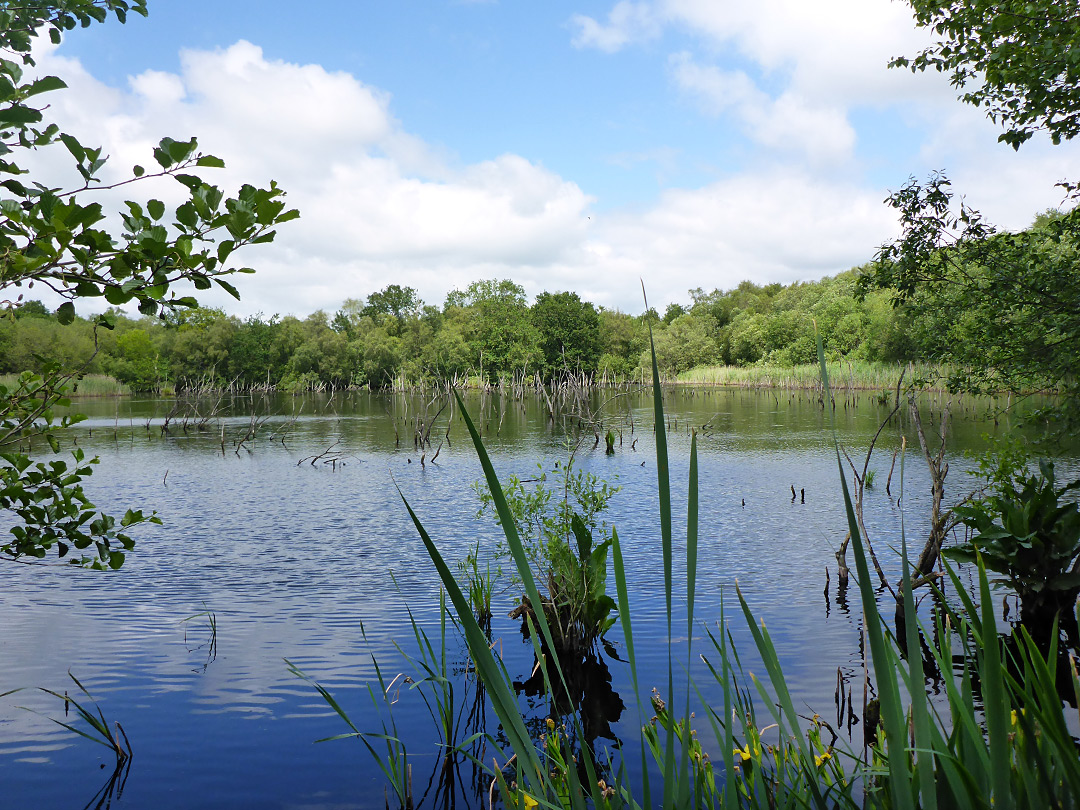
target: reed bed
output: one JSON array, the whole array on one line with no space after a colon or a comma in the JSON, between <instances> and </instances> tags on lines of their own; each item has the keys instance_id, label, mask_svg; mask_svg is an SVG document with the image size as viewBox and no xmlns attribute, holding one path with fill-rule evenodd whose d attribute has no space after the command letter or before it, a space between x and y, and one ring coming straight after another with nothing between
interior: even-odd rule
<instances>
[{"instance_id":1,"label":"reed bed","mask_svg":"<svg viewBox=\"0 0 1080 810\"><path fill-rule=\"evenodd\" d=\"M94 374L88 374L75 382L75 387L70 395L81 397L101 397L131 395L132 391L129 386L108 375ZM18 374L0 374L0 384L12 389L18 385Z\"/></svg>"},{"instance_id":2,"label":"reed bed","mask_svg":"<svg viewBox=\"0 0 1080 810\"><path fill-rule=\"evenodd\" d=\"M761 366L711 366L694 368L677 376L672 382L679 385L709 385L747 388L802 389L818 390L822 386L820 368L816 363L791 367ZM835 361L826 363L833 390L886 390L894 387L902 367L896 364L876 363L861 361ZM912 363L907 366L907 378L927 381L925 390L944 390L943 382L951 369L944 366L924 363Z\"/></svg>"}]
</instances>

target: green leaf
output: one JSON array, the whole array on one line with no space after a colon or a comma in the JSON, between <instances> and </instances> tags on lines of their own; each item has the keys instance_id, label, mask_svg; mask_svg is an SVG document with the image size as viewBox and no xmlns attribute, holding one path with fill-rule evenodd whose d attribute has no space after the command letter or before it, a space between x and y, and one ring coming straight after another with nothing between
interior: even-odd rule
<instances>
[{"instance_id":1,"label":"green leaf","mask_svg":"<svg viewBox=\"0 0 1080 810\"><path fill-rule=\"evenodd\" d=\"M174 163L178 164L188 160L195 151L197 147L197 140L193 138L189 141L177 141L170 139L163 139L161 147L166 148ZM168 141L168 145L166 147L166 141Z\"/></svg>"},{"instance_id":2,"label":"green leaf","mask_svg":"<svg viewBox=\"0 0 1080 810\"><path fill-rule=\"evenodd\" d=\"M115 306L121 305L131 300L132 296L131 292L126 292L119 286L109 285L104 288L104 296L109 303Z\"/></svg>"},{"instance_id":3,"label":"green leaf","mask_svg":"<svg viewBox=\"0 0 1080 810\"><path fill-rule=\"evenodd\" d=\"M231 296L239 301L240 299L240 293L237 288L236 288L226 281L221 279L215 279L218 286Z\"/></svg>"},{"instance_id":4,"label":"green leaf","mask_svg":"<svg viewBox=\"0 0 1080 810\"><path fill-rule=\"evenodd\" d=\"M153 149L153 155L156 161L162 169L167 169L174 165L175 162L170 155L167 150L160 146Z\"/></svg>"},{"instance_id":5,"label":"green leaf","mask_svg":"<svg viewBox=\"0 0 1080 810\"><path fill-rule=\"evenodd\" d=\"M205 155L198 158L195 165L199 167L220 168L225 168L225 164L224 161L217 157L212 155Z\"/></svg>"},{"instance_id":6,"label":"green leaf","mask_svg":"<svg viewBox=\"0 0 1080 810\"><path fill-rule=\"evenodd\" d=\"M46 76L30 84L25 90L25 97L29 97L43 93L67 88L68 85L62 80L55 76Z\"/></svg>"},{"instance_id":7,"label":"green leaf","mask_svg":"<svg viewBox=\"0 0 1080 810\"><path fill-rule=\"evenodd\" d=\"M39 122L43 119L40 111L36 109L18 104L0 111L0 128L5 128L16 127Z\"/></svg>"},{"instance_id":8,"label":"green leaf","mask_svg":"<svg viewBox=\"0 0 1080 810\"><path fill-rule=\"evenodd\" d=\"M165 211L165 207L164 203L156 199L151 199L146 204L149 215L156 221L161 219Z\"/></svg>"},{"instance_id":9,"label":"green leaf","mask_svg":"<svg viewBox=\"0 0 1080 810\"><path fill-rule=\"evenodd\" d=\"M180 174L172 175L174 179L187 187L190 191L194 192L204 186L202 179L194 175Z\"/></svg>"},{"instance_id":10,"label":"green leaf","mask_svg":"<svg viewBox=\"0 0 1080 810\"><path fill-rule=\"evenodd\" d=\"M73 302L67 301L60 305L56 312L56 316L59 323L63 325L69 325L75 320L75 307Z\"/></svg>"},{"instance_id":11,"label":"green leaf","mask_svg":"<svg viewBox=\"0 0 1080 810\"><path fill-rule=\"evenodd\" d=\"M196 228L198 223L198 215L194 207L189 201L184 203L177 208L175 214L177 221L182 225L190 229Z\"/></svg>"}]
</instances>

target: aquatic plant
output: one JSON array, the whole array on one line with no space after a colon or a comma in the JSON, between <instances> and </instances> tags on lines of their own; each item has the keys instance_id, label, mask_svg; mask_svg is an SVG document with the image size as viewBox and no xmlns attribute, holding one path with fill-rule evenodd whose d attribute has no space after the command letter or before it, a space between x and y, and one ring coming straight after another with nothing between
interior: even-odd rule
<instances>
[{"instance_id":1,"label":"aquatic plant","mask_svg":"<svg viewBox=\"0 0 1080 810\"><path fill-rule=\"evenodd\" d=\"M63 701L65 718L74 709L77 719L81 719L87 728L83 728L68 722L49 717L52 722L84 738L108 748L114 755L118 769L131 759L132 755L131 743L119 722L110 723L106 718L100 706L76 676L69 671L68 676L93 707L86 706L66 691L62 693L43 687L38 687L39 691ZM2 698L22 690L17 689L0 694Z\"/></svg>"},{"instance_id":2,"label":"aquatic plant","mask_svg":"<svg viewBox=\"0 0 1080 810\"><path fill-rule=\"evenodd\" d=\"M954 559L971 563L980 557L986 569L998 575L998 581L1011 587L1019 597L1021 621L1036 635L1045 636L1055 621L1067 630L1074 643L1078 643L1075 610L1080 588L1080 506L1070 494L1080 489L1080 480L1061 486L1056 485L1054 463L1044 460L1039 462L1038 474L1020 470L993 483L994 491L989 495L953 510L974 533L966 543L944 552Z\"/></svg>"},{"instance_id":3,"label":"aquatic plant","mask_svg":"<svg viewBox=\"0 0 1080 810\"><path fill-rule=\"evenodd\" d=\"M702 695L690 675L694 654L698 521L697 436L691 438L684 566L687 578L686 647L669 640L674 639L672 509L665 430L656 432L661 539L669 642L667 688L645 697L637 663L630 597L618 532L612 529L610 542L619 621L635 700L642 720L638 780L628 774L625 760L605 762L590 746L573 747L584 737L580 715L550 720L538 741L529 734L506 671L474 617L469 602L413 508L402 498L445 588L465 638L474 668L502 728L500 739L486 738L502 759L486 766L505 806L515 808L653 807L792 808L1034 808L1080 806L1080 764L1057 690L1058 654L1056 637L1042 649L1022 627L1009 646L998 635L986 566L978 553L974 557L978 593L969 596L952 567L945 570L961 603L952 608L938 590L938 607L928 627L920 626L912 592L913 571L903 530L900 539L902 574L900 594L908 620L894 634L879 612L865 546L854 511L838 447L836 456L852 543L870 660L868 670L875 674L879 719L868 731L863 752L850 749L820 717L799 715L772 638L737 587L736 595L767 677L747 679L729 633L706 629L712 649L701 655L723 698L691 709L692 694ZM526 597L540 603L533 565L486 450L468 414L462 409ZM556 648L545 610L525 617L549 692L568 684L565 661L544 651ZM722 762L712 763L694 724L706 724L719 744ZM928 667L943 675L944 697L936 702L924 691ZM1080 704L1080 675L1070 657L1066 677L1073 696ZM658 424L664 424L662 399L654 365L654 409ZM674 702L676 669L685 672L679 707ZM659 784L650 781L649 757L662 776ZM822 384L828 384L822 356Z\"/></svg>"},{"instance_id":4,"label":"aquatic plant","mask_svg":"<svg viewBox=\"0 0 1080 810\"><path fill-rule=\"evenodd\" d=\"M554 650L574 656L581 656L613 625L615 604L606 589L608 551L611 545L611 528L600 518L619 488L590 473L575 468L572 458L551 470L556 486L548 486L548 472L539 465L540 475L528 481L512 476L507 485L498 488L506 508L507 518L500 511L493 491L476 487L481 503L478 518L494 510L499 524L505 526L504 520L512 521L523 553L536 579L547 588L536 602L527 591L521 598L521 605L510 615L517 617L535 616L536 606L540 605L553 632ZM513 556L508 535L500 547L501 556ZM476 578L467 577L466 582L471 600Z\"/></svg>"},{"instance_id":5,"label":"aquatic plant","mask_svg":"<svg viewBox=\"0 0 1080 810\"><path fill-rule=\"evenodd\" d=\"M488 557L481 568L479 539L473 549L467 553L464 559L458 561L457 568L465 585L470 605L477 620L482 625L489 626L492 616L491 604L496 582L502 576L502 568L497 564L492 570L492 560Z\"/></svg>"}]
</instances>

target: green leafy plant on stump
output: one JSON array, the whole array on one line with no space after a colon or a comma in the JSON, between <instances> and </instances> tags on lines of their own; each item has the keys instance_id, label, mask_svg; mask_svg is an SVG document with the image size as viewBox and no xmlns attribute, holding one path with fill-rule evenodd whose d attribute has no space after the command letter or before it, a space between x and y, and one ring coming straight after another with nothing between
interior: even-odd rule
<instances>
[{"instance_id":1,"label":"green leafy plant on stump","mask_svg":"<svg viewBox=\"0 0 1080 810\"><path fill-rule=\"evenodd\" d=\"M551 629L556 651L577 654L589 649L614 623L615 602L606 590L608 559L612 532L600 516L619 489L591 473L574 469L572 462L554 468L555 486L548 485L548 472L543 470L531 481L512 476L500 490L525 552L538 581L547 585L547 593L540 593L541 603ZM476 486L481 505L478 517L494 512L501 526L503 521L490 490ZM534 601L526 593L511 616L524 618L535 615ZM509 555L509 550L501 545L500 555Z\"/></svg>"},{"instance_id":2,"label":"green leafy plant on stump","mask_svg":"<svg viewBox=\"0 0 1080 810\"><path fill-rule=\"evenodd\" d=\"M992 494L969 505L957 506L954 511L974 533L968 543L947 552L954 560L972 563L980 556L987 570L998 575L998 581L1011 587L1019 597L1021 620L1035 636L1044 636L1056 620L1075 642L1077 635L1075 609L1080 587L1080 505L1068 495L1080 489L1080 480L1061 486L1057 486L1053 462L1039 461L1039 473L1016 472L997 484Z\"/></svg>"}]
</instances>

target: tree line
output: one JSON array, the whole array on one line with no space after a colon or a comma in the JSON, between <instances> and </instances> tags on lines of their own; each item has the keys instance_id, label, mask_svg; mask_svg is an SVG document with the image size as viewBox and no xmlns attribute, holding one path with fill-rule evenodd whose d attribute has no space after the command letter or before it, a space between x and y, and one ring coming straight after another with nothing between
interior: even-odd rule
<instances>
[{"instance_id":1,"label":"tree line","mask_svg":"<svg viewBox=\"0 0 1080 810\"><path fill-rule=\"evenodd\" d=\"M816 362L816 334L820 334L829 358L886 363L920 361L949 363L988 388L1054 387L1068 375L1080 318L1073 304L1077 236L1070 216L1048 211L1023 232L979 240L983 250L954 256L936 247L919 258L918 267L935 277L899 285L903 268L888 247L872 263L819 281L761 285L746 280L729 291L692 289L684 302L634 315L598 307L572 292L542 292L530 304L523 288L511 280L482 280L449 293L441 307L424 303L413 288L397 285L344 301L333 314L320 310L306 316L237 317L215 308L176 309L157 316L133 317L118 309L65 323L37 300L21 303L0 320L0 374L42 369L46 364L110 375L139 392L204 385L291 390L355 387L386 388L424 382L469 379L491 382L515 376L548 380L568 373L606 382L636 378L648 364L648 325L652 324L658 362L664 375L674 376L699 366L793 366ZM1017 295L996 289L1001 273L984 248L1008 243L1008 278L1015 282L1018 267L1027 267L1026 285L1045 292L1008 318L1004 300ZM1045 375L1011 355L1052 357L1056 373Z\"/></svg>"},{"instance_id":2,"label":"tree line","mask_svg":"<svg viewBox=\"0 0 1080 810\"><path fill-rule=\"evenodd\" d=\"M811 283L757 285L747 280L729 291L693 289L684 303L670 304L662 315L652 310L636 315L598 307L572 292L540 293L530 305L522 286L508 280L475 282L449 294L441 307L423 303L414 289L393 284L364 298L347 298L333 314L320 310L302 318L289 315L238 317L212 307L177 311L158 317L133 317L115 308L105 314L113 329L102 329L99 316L62 323L39 301L24 302L0 321L0 374L42 369L47 364L109 375L141 392L206 384L300 390L324 387L368 386L376 389L423 381L474 378L491 382L516 375L549 379L567 373L612 381L636 377L647 364L649 321L653 326L658 361L664 374L674 375L700 365L791 365L815 361L815 322L831 356L890 362L924 358L926 341L902 310L894 308L883 291L856 297L857 270Z\"/></svg>"}]
</instances>

